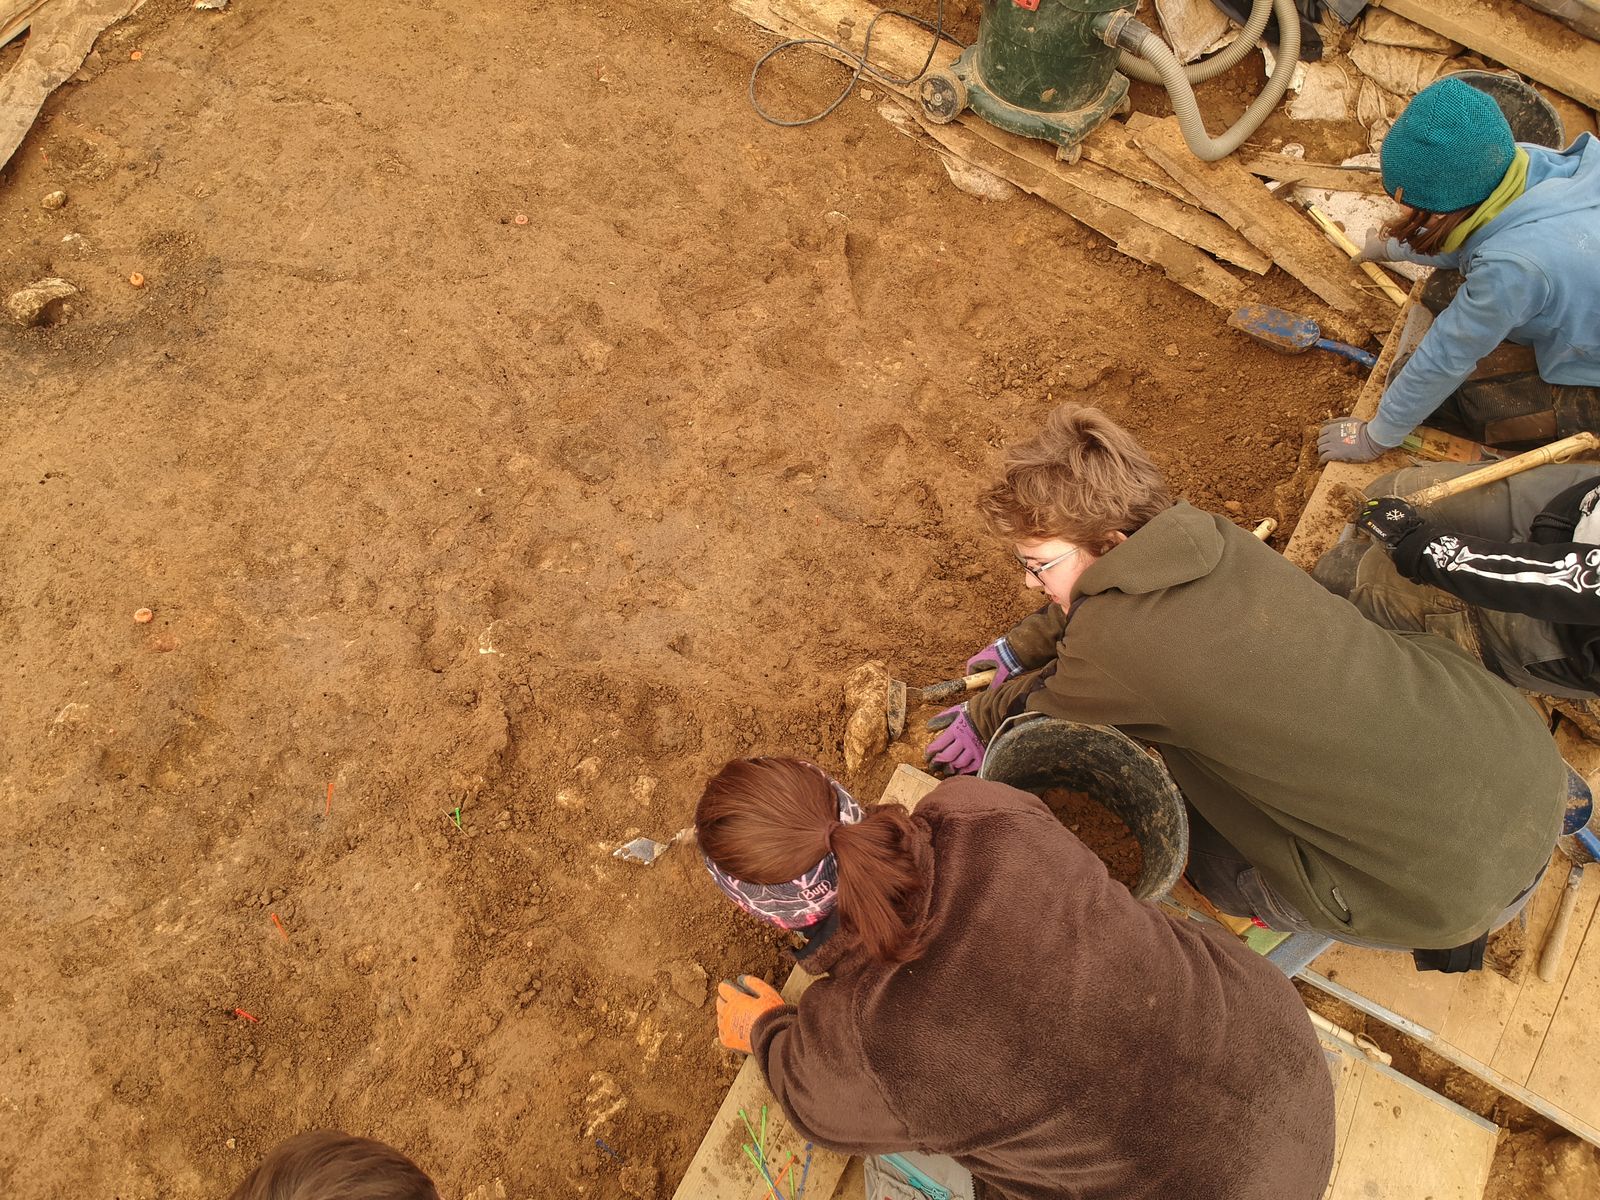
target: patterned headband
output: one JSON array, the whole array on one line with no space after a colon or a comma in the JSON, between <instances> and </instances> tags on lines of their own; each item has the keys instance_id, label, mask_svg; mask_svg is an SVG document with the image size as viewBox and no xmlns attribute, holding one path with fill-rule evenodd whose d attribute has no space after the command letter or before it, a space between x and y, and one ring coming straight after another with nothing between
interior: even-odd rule
<instances>
[{"instance_id":1,"label":"patterned headband","mask_svg":"<svg viewBox=\"0 0 1600 1200\"><path fill-rule=\"evenodd\" d=\"M836 906L838 890L837 860L830 851L813 867L792 882L774 884L756 884L739 880L723 871L706 856L704 861L712 877L724 893L737 905L752 915L786 930L807 928L826 918ZM862 820L863 812L852 796L830 777L829 782L837 801L839 822L854 825Z\"/></svg>"}]
</instances>

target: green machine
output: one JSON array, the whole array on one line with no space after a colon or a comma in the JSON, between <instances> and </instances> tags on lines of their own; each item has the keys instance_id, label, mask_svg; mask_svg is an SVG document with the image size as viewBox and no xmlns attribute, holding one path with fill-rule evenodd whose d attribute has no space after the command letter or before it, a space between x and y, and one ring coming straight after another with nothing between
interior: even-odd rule
<instances>
[{"instance_id":1,"label":"green machine","mask_svg":"<svg viewBox=\"0 0 1600 1200\"><path fill-rule=\"evenodd\" d=\"M1189 147L1208 162L1232 152L1260 125L1286 90L1299 56L1299 17L1292 0L1256 0L1249 21L1234 43L1202 63L1184 67L1161 38L1134 18L1135 0L983 0L978 39L949 67L930 71L919 80L919 101L929 120L947 124L967 109L1004 130L1057 144L1062 159L1076 161L1083 138L1114 114L1128 112L1129 77L1166 86ZM1262 93L1234 126L1218 139L1209 138L1191 86L1227 71L1253 49L1274 10L1283 32L1275 69Z\"/></svg>"}]
</instances>

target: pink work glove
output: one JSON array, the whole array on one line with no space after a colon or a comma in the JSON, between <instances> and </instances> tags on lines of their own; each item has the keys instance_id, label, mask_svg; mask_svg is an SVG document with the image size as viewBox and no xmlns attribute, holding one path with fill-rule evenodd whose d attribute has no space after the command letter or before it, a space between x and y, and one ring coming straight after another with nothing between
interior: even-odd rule
<instances>
[{"instance_id":1,"label":"pink work glove","mask_svg":"<svg viewBox=\"0 0 1600 1200\"><path fill-rule=\"evenodd\" d=\"M925 757L929 763L942 767L950 774L976 774L982 764L985 746L967 716L965 703L942 711L928 722L929 729L943 730L928 746Z\"/></svg>"},{"instance_id":2,"label":"pink work glove","mask_svg":"<svg viewBox=\"0 0 1600 1200\"><path fill-rule=\"evenodd\" d=\"M970 675L992 667L995 671L995 676L989 687L998 686L1020 670L1021 665L1005 638L1001 637L988 645L966 661L966 673Z\"/></svg>"}]
</instances>

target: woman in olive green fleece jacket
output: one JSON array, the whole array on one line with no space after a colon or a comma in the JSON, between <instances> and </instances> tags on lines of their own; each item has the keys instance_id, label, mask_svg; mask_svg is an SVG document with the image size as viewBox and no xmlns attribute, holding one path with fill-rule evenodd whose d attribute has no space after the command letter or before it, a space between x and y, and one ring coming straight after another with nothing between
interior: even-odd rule
<instances>
[{"instance_id":1,"label":"woman in olive green fleece jacket","mask_svg":"<svg viewBox=\"0 0 1600 1200\"><path fill-rule=\"evenodd\" d=\"M1116 728L1157 748L1195 812L1247 863L1237 887L1264 923L1281 928L1312 928L1339 940L1404 949L1455 948L1486 933L1539 877L1553 849L1565 803L1566 769L1541 720L1520 696L1444 638L1383 630L1232 522L1171 501L1152 463L1131 437L1096 410L1064 406L1039 437L1008 452L1006 478L985 497L982 508L995 531L1015 542L1024 566L1053 602L1015 627L986 657L1016 670L967 704L962 718L983 743L1009 715L1027 711Z\"/></svg>"}]
</instances>

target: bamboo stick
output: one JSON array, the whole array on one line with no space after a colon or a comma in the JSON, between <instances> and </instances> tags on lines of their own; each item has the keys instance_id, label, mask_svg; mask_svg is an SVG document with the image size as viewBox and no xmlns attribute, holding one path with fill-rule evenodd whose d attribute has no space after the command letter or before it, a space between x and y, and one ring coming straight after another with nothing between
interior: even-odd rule
<instances>
[{"instance_id":1,"label":"bamboo stick","mask_svg":"<svg viewBox=\"0 0 1600 1200\"><path fill-rule=\"evenodd\" d=\"M1353 259L1360 253L1359 249L1329 217L1314 205L1310 205L1307 210L1313 220L1332 242ZM1398 286L1392 278L1375 263L1362 261L1357 264L1368 276L1374 280L1391 300L1398 305L1404 305L1408 294Z\"/></svg>"}]
</instances>

